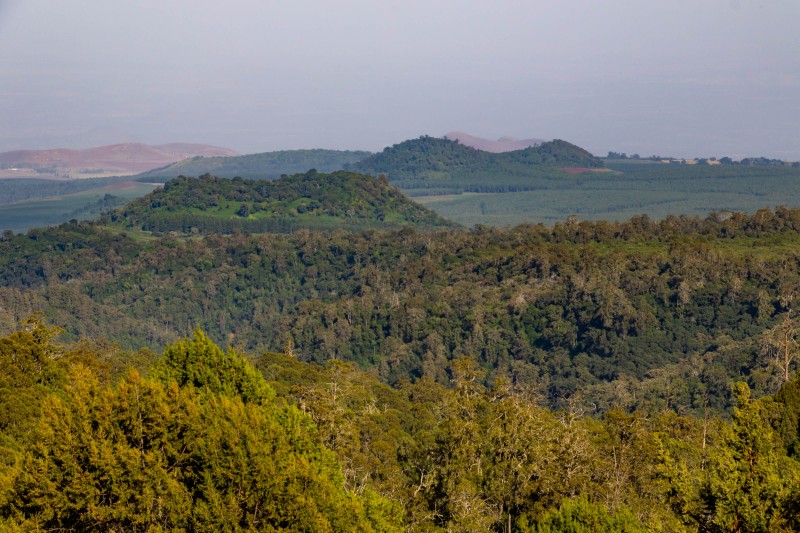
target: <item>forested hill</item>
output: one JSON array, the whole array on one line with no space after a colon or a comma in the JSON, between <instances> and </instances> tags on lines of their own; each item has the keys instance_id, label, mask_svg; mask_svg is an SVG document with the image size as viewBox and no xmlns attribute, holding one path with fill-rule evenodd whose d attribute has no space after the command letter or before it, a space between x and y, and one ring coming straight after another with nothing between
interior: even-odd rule
<instances>
[{"instance_id":1,"label":"forested hill","mask_svg":"<svg viewBox=\"0 0 800 533\"><path fill-rule=\"evenodd\" d=\"M500 153L492 153L478 150L447 139L424 136L397 144L354 164L350 165L349 169L373 175L385 174L392 183L403 189L456 189L475 192L507 192L517 190L530 190L541 186L541 179L563 178L569 174L563 168L599 169L603 167L603 162L585 150L562 140L556 140L522 150Z\"/></svg>"},{"instance_id":2,"label":"forested hill","mask_svg":"<svg viewBox=\"0 0 800 533\"><path fill-rule=\"evenodd\" d=\"M571 397L594 412L610 406L701 413L708 409L722 411L730 407L730 380L746 380L758 396L774 392L784 375L776 355L782 324L794 325L792 290L800 285L800 211L782 209L743 216L696 218L672 217L658 223L641 217L622 224L572 222L550 227L528 225L506 230L484 228L423 232L407 227L388 231L344 232L297 231L291 234L208 234L183 238L170 233L158 238L130 229L75 223L0 239L0 326L6 327L36 311L74 336L105 337L132 347L169 342L201 325L215 340L261 350L280 350L290 339L300 359L323 362L332 358L353 361L391 383L424 378L447 383L449 362L467 355L489 372L489 381L503 375L519 388L562 408Z\"/></svg>"},{"instance_id":3,"label":"forested hill","mask_svg":"<svg viewBox=\"0 0 800 533\"><path fill-rule=\"evenodd\" d=\"M227 179L206 175L196 178L180 177L168 182L161 188L108 215L101 221L158 232L170 231L230 233L236 231L259 232L287 232L299 229L383 229L411 225L420 228L444 228L456 226L431 211L409 200L384 180L342 171L330 174L323 174L312 171L275 180L245 180L241 178Z\"/></svg>"},{"instance_id":4,"label":"forested hill","mask_svg":"<svg viewBox=\"0 0 800 533\"><path fill-rule=\"evenodd\" d=\"M319 149L304 149L269 152L227 157L197 157L185 160L160 168L148 171L136 176L140 181L161 182L181 176L199 176L207 173L226 178L241 177L247 179L275 179L285 174L302 173L314 168L320 172L331 172L342 170L347 165L361 160L370 155L368 151L346 151Z\"/></svg>"}]
</instances>

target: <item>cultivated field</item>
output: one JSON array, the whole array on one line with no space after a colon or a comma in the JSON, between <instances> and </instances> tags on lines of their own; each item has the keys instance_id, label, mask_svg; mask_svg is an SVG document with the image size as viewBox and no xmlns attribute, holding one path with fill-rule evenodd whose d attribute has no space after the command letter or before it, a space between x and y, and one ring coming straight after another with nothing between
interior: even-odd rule
<instances>
[{"instance_id":1,"label":"cultivated field","mask_svg":"<svg viewBox=\"0 0 800 533\"><path fill-rule=\"evenodd\" d=\"M510 193L470 193L442 196L414 196L415 200L435 210L444 217L467 226L478 224L502 226L528 222L556 223L574 214L579 220L624 220L643 214L659 219L670 215L704 216L713 211L732 211L753 212L761 208L779 206L800 207L800 169L784 167L696 166L654 163L612 162L607 164L613 172L577 174L536 190Z\"/></svg>"},{"instance_id":2,"label":"cultivated field","mask_svg":"<svg viewBox=\"0 0 800 533\"><path fill-rule=\"evenodd\" d=\"M56 225L72 219L84 220L96 217L104 210L122 205L132 199L143 196L154 189L157 185L135 182L116 182L80 192L44 198L40 198L0 205L0 231L9 229L15 232L24 232L33 227Z\"/></svg>"}]
</instances>

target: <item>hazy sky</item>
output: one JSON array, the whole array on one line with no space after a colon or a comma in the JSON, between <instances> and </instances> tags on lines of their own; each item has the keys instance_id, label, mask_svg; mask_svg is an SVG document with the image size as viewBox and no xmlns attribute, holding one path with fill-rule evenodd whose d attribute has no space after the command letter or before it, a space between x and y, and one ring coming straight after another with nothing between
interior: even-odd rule
<instances>
[{"instance_id":1,"label":"hazy sky","mask_svg":"<svg viewBox=\"0 0 800 533\"><path fill-rule=\"evenodd\" d=\"M41 0L0 0L0 151L22 148L84 147L121 142L197 142L221 145L246 153L312 147L373 150L424 134L440 136L454 129L493 139L500 136L562 138L602 156L610 150L653 155L739 157L759 155L800 160L800 1L796 0L379 0Z\"/></svg>"}]
</instances>

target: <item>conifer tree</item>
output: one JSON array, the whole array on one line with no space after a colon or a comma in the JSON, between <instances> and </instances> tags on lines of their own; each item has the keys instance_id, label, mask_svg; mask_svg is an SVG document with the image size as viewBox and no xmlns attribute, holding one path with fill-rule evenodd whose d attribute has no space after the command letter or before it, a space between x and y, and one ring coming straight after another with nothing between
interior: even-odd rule
<instances>
[{"instance_id":1,"label":"conifer tree","mask_svg":"<svg viewBox=\"0 0 800 533\"><path fill-rule=\"evenodd\" d=\"M751 399L749 387L744 383L738 383L732 388L738 404L734 410L732 424L724 429L722 443L711 450L708 474L701 488L700 495L706 509L709 529L714 531L759 532L790 530L791 517L788 508L794 493L795 499L800 479L800 464L781 454L772 429L765 422L760 404Z\"/></svg>"},{"instance_id":2,"label":"conifer tree","mask_svg":"<svg viewBox=\"0 0 800 533\"><path fill-rule=\"evenodd\" d=\"M159 380L143 378L135 370L113 388L103 387L89 369L78 364L71 372L65 395L48 397L31 446L24 452L18 468L9 475L9 489L0 504L0 516L5 526L27 529L101 531L187 530L216 531L292 529L306 531L400 531L399 506L367 490L358 495L345 490L341 469L333 453L319 444L311 418L294 407L273 402L274 392L244 358L232 352L225 354L198 330L192 340L184 340L167 349L155 373Z\"/></svg>"}]
</instances>

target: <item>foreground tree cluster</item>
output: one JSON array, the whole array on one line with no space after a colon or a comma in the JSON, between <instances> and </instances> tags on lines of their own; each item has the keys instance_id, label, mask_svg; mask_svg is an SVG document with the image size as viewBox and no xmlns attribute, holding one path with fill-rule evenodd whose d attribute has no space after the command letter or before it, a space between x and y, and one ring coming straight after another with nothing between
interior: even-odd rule
<instances>
[{"instance_id":1,"label":"foreground tree cluster","mask_svg":"<svg viewBox=\"0 0 800 533\"><path fill-rule=\"evenodd\" d=\"M6 525L28 530L64 530L99 531L285 529L313 531L399 531L399 506L367 490L357 493L345 490L341 470L333 453L321 446L310 417L278 398L263 378L240 354L222 352L199 331L194 338L170 346L145 378L133 369L122 378L102 383L96 372L104 368L103 355L88 350L59 349L37 334L45 328L39 323L2 340L3 369L27 380L3 379L4 488L0 507ZM34 397L37 414L17 411L20 399Z\"/></svg>"},{"instance_id":2,"label":"foreground tree cluster","mask_svg":"<svg viewBox=\"0 0 800 533\"><path fill-rule=\"evenodd\" d=\"M800 382L790 381L774 396L753 400L745 383L733 386L736 407L730 418L681 416L669 410L656 415L611 409L598 419L571 408L552 412L499 378L487 387L484 372L473 358L458 357L449 364L447 385L424 379L390 387L352 365L335 359L323 366L297 361L290 343L284 353L267 352L252 357L220 349L201 331L167 347L159 357L148 351L130 353L103 342L57 343L59 331L34 318L0 341L0 521L8 530L157 531L169 530L440 531L788 531L800 529L800 464L797 459Z\"/></svg>"}]
</instances>

